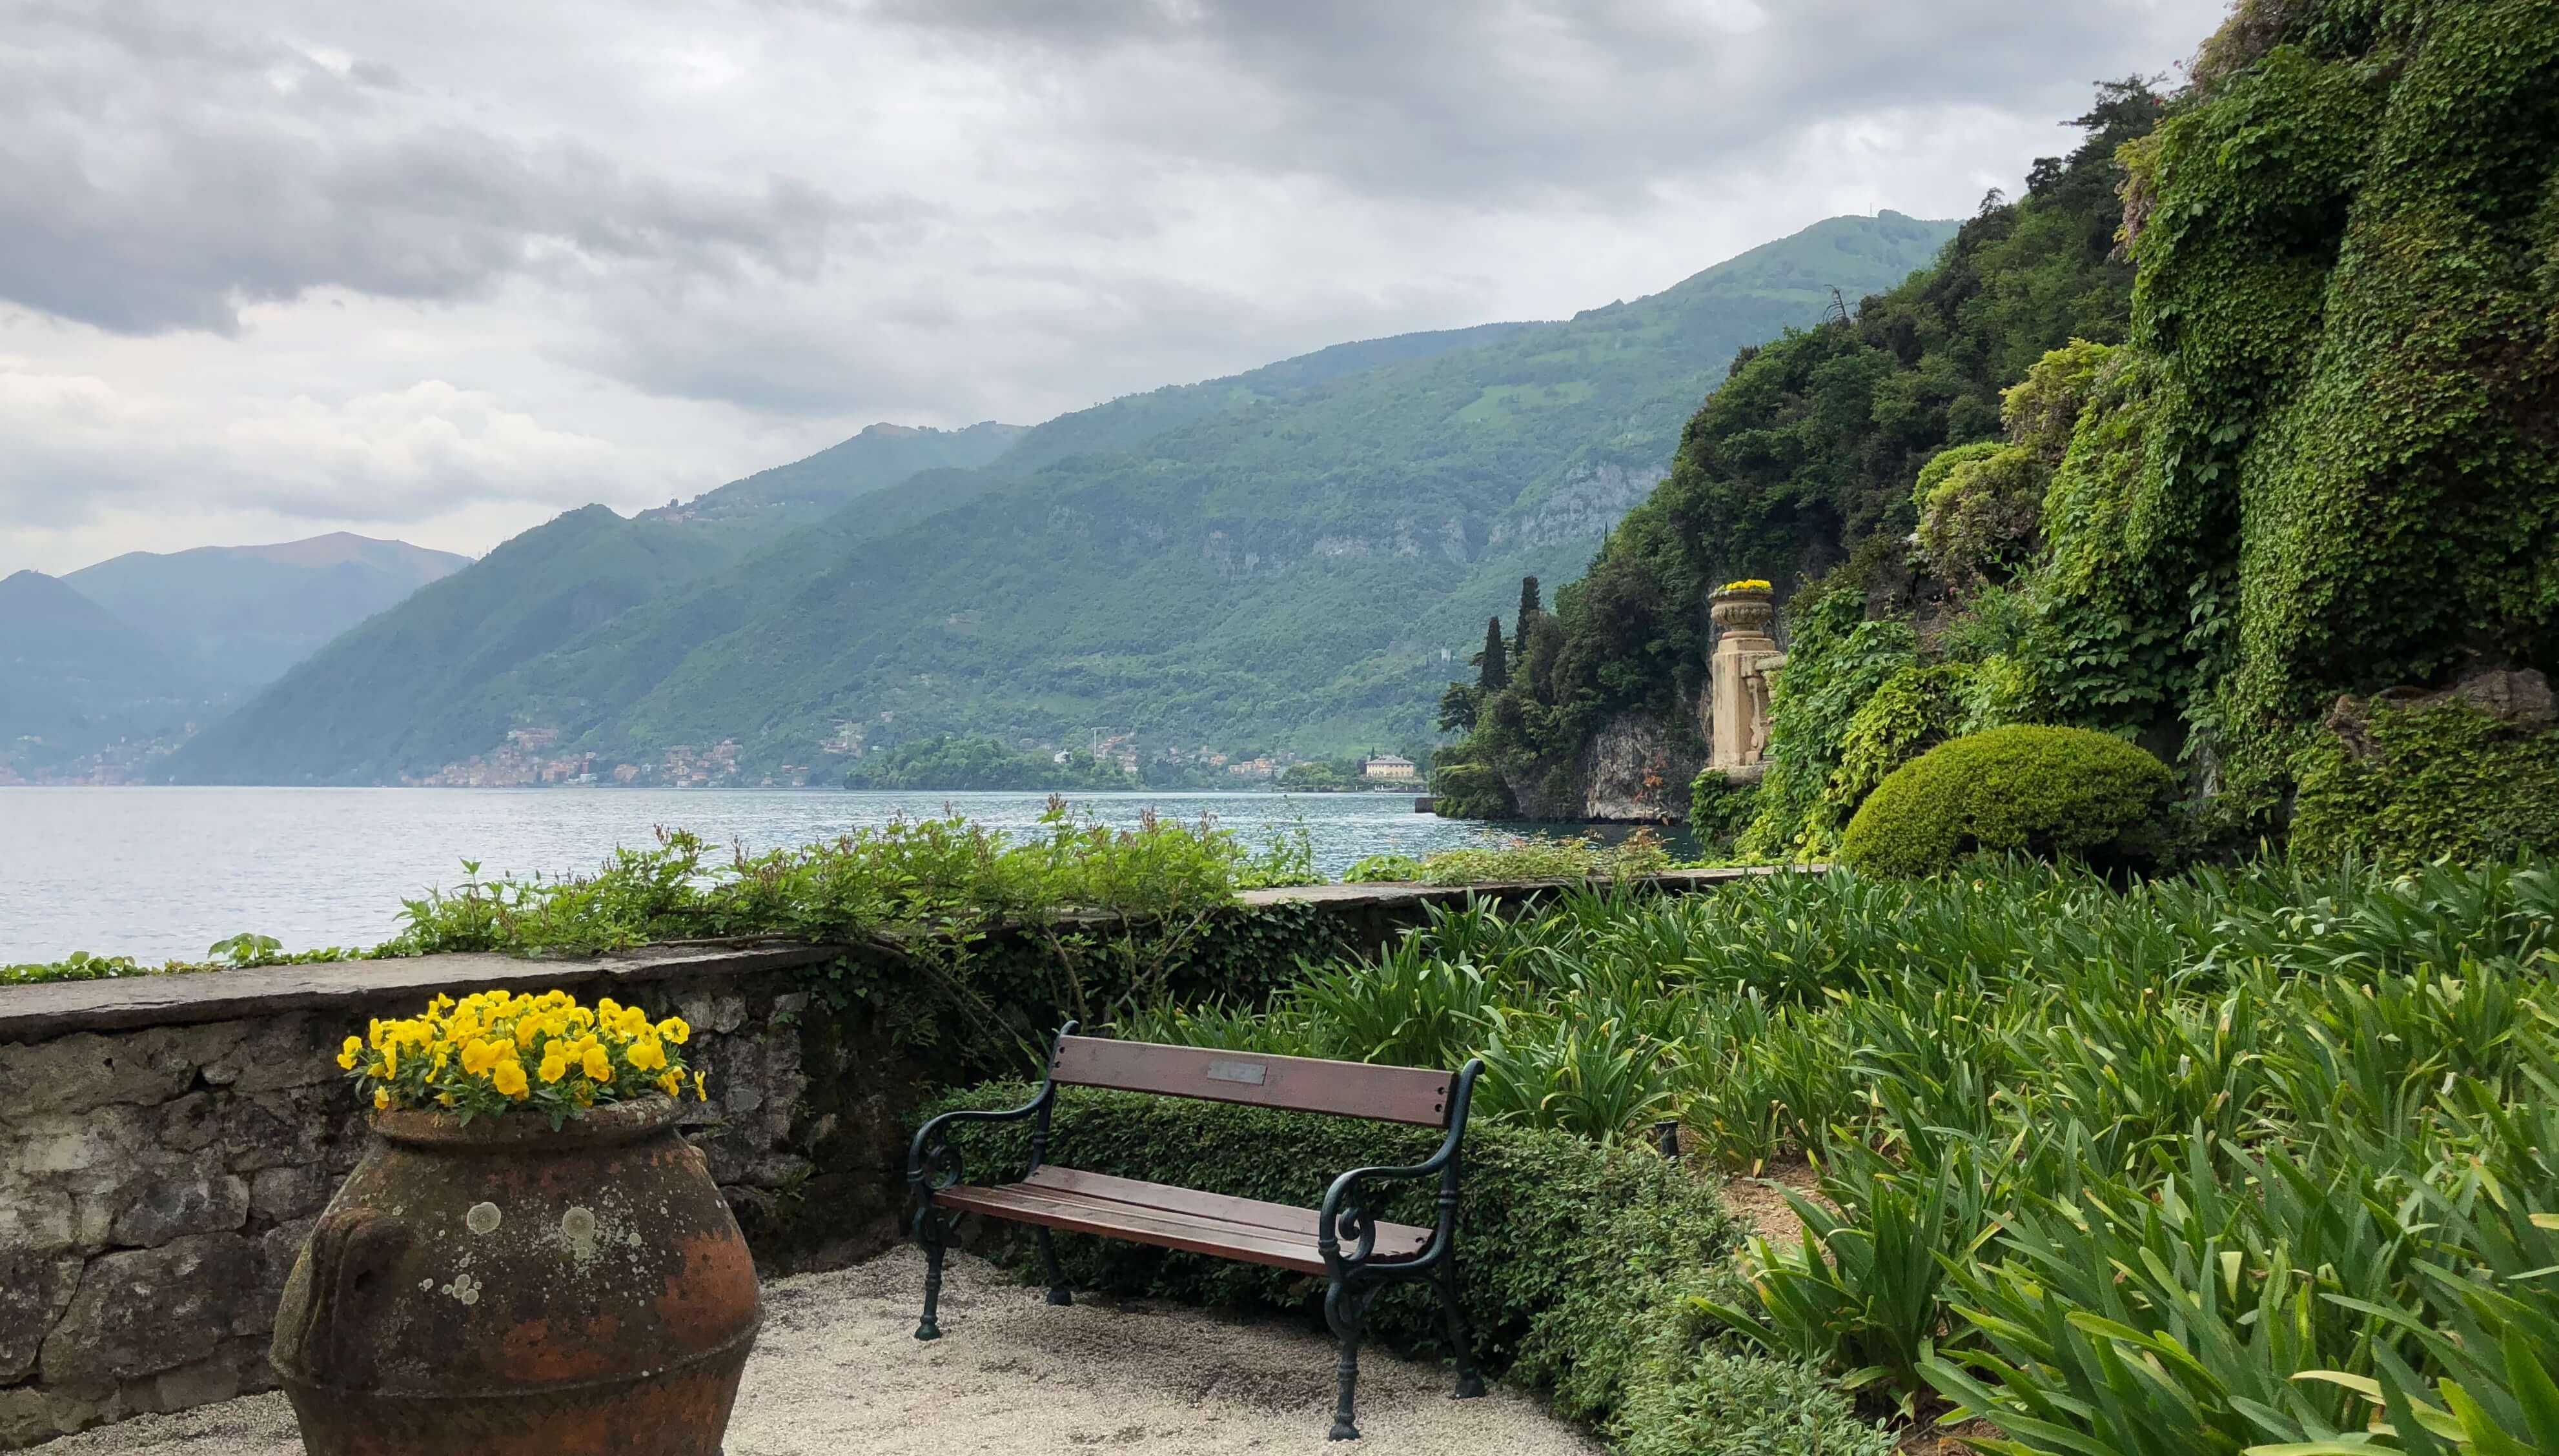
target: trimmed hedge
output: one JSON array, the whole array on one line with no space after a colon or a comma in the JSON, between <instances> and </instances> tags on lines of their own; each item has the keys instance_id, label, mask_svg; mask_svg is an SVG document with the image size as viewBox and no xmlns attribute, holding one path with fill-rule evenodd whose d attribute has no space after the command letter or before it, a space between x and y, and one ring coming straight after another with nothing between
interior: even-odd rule
<instances>
[{"instance_id":1,"label":"trimmed hedge","mask_svg":"<svg viewBox=\"0 0 2559 1456\"><path fill-rule=\"evenodd\" d=\"M2179 783L2173 771L2153 755L2122 739L2085 729L2013 726L1957 738L1936 747L1886 776L1854 816L1842 840L1840 859L1860 873L1918 876L1939 871L1973 850L2016 851L2116 861L2150 859L2159 853L2161 824Z\"/></svg>"},{"instance_id":2,"label":"trimmed hedge","mask_svg":"<svg viewBox=\"0 0 2559 1456\"><path fill-rule=\"evenodd\" d=\"M1469 1126L1459 1232L1461 1297L1483 1370L1547 1391L1559 1413L1598 1423L1639 1453L1881 1456L1891 1444L1813 1371L1707 1347L1691 1295L1736 1246L1741 1231L1711 1188L1643 1146L1602 1147L1573 1136L1478 1121ZM1418 1163L1436 1145L1433 1130L1071 1088L1059 1095L1051 1159L1070 1167L1313 1208L1332 1178L1354 1165ZM1059 1235L1056 1247L1076 1286L1210 1305L1278 1307L1319 1320L1323 1281L1289 1272L1082 1236ZM1445 1356L1433 1291L1418 1284L1386 1294L1370 1316L1372 1343L1407 1354ZM972 1126L959 1139L972 1178L1011 1177L1026 1156L1027 1125ZM1628 1426L1638 1410L1700 1430L1731 1420L1730 1440L1669 1444ZM927 1110L1019 1105L1033 1089L1002 1083L956 1094ZM1384 1216L1397 1222L1431 1223L1435 1182L1411 1183ZM1762 1408L1778 1391L1793 1407L1783 1412ZM1026 1271L1022 1240L1006 1251Z\"/></svg>"}]
</instances>

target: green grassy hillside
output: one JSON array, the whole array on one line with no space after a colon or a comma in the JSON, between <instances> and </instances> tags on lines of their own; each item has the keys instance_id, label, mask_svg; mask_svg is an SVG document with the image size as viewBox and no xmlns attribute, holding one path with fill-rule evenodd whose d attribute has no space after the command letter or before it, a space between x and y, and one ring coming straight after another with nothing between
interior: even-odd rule
<instances>
[{"instance_id":1,"label":"green grassy hillside","mask_svg":"<svg viewBox=\"0 0 2559 1456\"><path fill-rule=\"evenodd\" d=\"M447 675L386 744L339 707L271 693L178 765L184 774L230 779L364 781L429 770L493 748L513 726L559 729L558 745L645 764L671 745L739 740L746 764L816 763L820 744L852 722L875 744L951 732L1061 740L1097 726L1139 733L1144 746L1286 747L1317 753L1419 739L1431 689L1527 573L1571 575L1665 469L1684 420L1740 349L1821 317L1835 287L1853 297L1890 284L1932 258L1953 227L1891 216L1833 219L1726 262L1657 295L1552 322L1350 345L1229 379L1131 397L1037 427L985 470L931 472L621 613L605 625L479 675ZM290 765L263 745L294 741Z\"/></svg>"}]
</instances>

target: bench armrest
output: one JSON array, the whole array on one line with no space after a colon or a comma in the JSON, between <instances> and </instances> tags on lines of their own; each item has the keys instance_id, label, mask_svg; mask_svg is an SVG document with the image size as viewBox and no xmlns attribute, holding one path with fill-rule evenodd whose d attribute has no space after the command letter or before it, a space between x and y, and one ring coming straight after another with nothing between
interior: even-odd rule
<instances>
[{"instance_id":1,"label":"bench armrest","mask_svg":"<svg viewBox=\"0 0 2559 1456\"><path fill-rule=\"evenodd\" d=\"M1451 1098L1447 1132L1438 1148L1424 1162L1409 1166L1376 1166L1351 1169L1337 1177L1328 1188L1319 1212L1317 1244L1329 1272L1336 1280L1370 1264L1374 1255L1375 1216L1363 1194L1363 1185L1373 1181L1416 1180L1437 1175L1440 1180L1437 1223L1430 1243L1418 1254L1393 1261L1397 1268L1425 1267L1446 1256L1453 1232L1460 1166L1459 1152L1475 1082L1484 1067L1479 1059L1468 1061L1458 1073Z\"/></svg>"},{"instance_id":2,"label":"bench armrest","mask_svg":"<svg viewBox=\"0 0 2559 1456\"><path fill-rule=\"evenodd\" d=\"M1007 1122L1037 1117L1031 1153L1031 1168L1036 1169L1044 1154L1049 1118L1056 1091L1053 1075L1045 1078L1039 1092L1023 1105L1008 1109L958 1108L933 1117L920 1127L911 1142L905 1178L914 1192L919 1211L931 1203L933 1192L967 1181L958 1150L951 1141L951 1132L961 1124L977 1122ZM1061 1039L1076 1032L1077 1023L1069 1021L1059 1035Z\"/></svg>"}]
</instances>

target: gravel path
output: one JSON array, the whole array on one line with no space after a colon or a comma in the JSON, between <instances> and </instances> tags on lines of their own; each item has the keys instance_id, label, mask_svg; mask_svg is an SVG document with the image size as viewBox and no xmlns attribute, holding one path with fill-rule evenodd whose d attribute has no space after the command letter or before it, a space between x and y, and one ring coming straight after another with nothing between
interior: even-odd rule
<instances>
[{"instance_id":1,"label":"gravel path","mask_svg":"<svg viewBox=\"0 0 2559 1456\"><path fill-rule=\"evenodd\" d=\"M921 1256L905 1247L853 1269L785 1279L766 1286L767 1321L747 1371L726 1442L727 1456L1008 1456L1095 1451L1121 1456L1208 1456L1212 1453L1361 1451L1409 1456L1595 1456L1602 1448L1517 1392L1497 1387L1485 1399L1452 1401L1444 1370L1364 1352L1359 1404L1364 1442L1327 1448L1334 1355L1329 1340L1289 1322L1248 1321L1185 1307L1088 1297L1062 1310L979 1259L955 1254L948 1268L939 1343L912 1340L922 1277ZM295 1456L301 1450L288 1405L280 1394L263 1394L166 1416L147 1416L44 1445L45 1456L150 1453L161 1456Z\"/></svg>"}]
</instances>

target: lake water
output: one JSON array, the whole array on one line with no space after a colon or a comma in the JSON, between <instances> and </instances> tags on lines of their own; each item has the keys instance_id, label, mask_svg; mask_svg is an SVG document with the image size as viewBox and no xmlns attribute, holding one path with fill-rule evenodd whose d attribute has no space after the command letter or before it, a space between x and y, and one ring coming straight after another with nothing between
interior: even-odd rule
<instances>
[{"instance_id":1,"label":"lake water","mask_svg":"<svg viewBox=\"0 0 2559 1456\"><path fill-rule=\"evenodd\" d=\"M789 791L158 788L0 788L0 962L49 961L77 950L130 955L146 962L201 957L213 942L245 931L277 937L288 948L380 943L395 931L401 899L459 882L467 858L486 875L577 872L595 867L617 846L652 846L657 826L678 827L756 851L827 839L853 827L957 811L996 828L1029 829L1047 801L1041 794L912 794ZM1070 795L1073 803L1108 823L1132 824L1145 809L1189 821L1205 814L1254 845L1303 824L1327 878L1372 853L1427 854L1520 832L1414 812L1411 795L1140 794Z\"/></svg>"}]
</instances>

